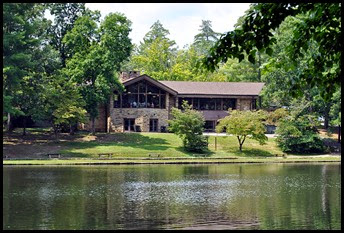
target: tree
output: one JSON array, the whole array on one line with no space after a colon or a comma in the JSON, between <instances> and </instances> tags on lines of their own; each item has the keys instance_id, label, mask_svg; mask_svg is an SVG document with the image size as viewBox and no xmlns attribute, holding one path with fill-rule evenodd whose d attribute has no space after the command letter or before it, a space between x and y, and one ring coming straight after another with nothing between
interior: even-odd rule
<instances>
[{"instance_id":1,"label":"tree","mask_svg":"<svg viewBox=\"0 0 344 233\"><path fill-rule=\"evenodd\" d=\"M337 125L335 126L341 125L341 88L339 88L334 94L332 98L332 101L333 103L330 110L330 116L331 122L329 122L333 125Z\"/></svg>"},{"instance_id":2,"label":"tree","mask_svg":"<svg viewBox=\"0 0 344 233\"><path fill-rule=\"evenodd\" d=\"M47 3L48 7L50 11L50 14L54 16L54 23L50 25L49 32L50 39L49 41L53 48L58 51L61 59L62 67L66 67L66 59L69 57L66 50L66 45L63 41L64 36L74 27L74 23L79 17L88 13L90 14L90 11L85 8L85 3Z\"/></svg>"},{"instance_id":3,"label":"tree","mask_svg":"<svg viewBox=\"0 0 344 233\"><path fill-rule=\"evenodd\" d=\"M207 147L207 141L205 136L203 136L204 126L205 121L201 113L192 109L192 106L188 105L185 100L182 104L183 111L176 108L172 108L172 115L173 119L169 121L169 130L176 134L182 139L184 148L188 151L200 152L204 151Z\"/></svg>"},{"instance_id":4,"label":"tree","mask_svg":"<svg viewBox=\"0 0 344 233\"><path fill-rule=\"evenodd\" d=\"M230 111L230 115L220 120L219 124L216 127L216 132L222 132L225 128L226 134L231 134L237 137L239 145L239 150L242 151L242 147L245 141L246 137L250 137L255 140L257 140L262 146L267 141L267 137L265 135L265 127L262 121L267 116L261 111L242 111L234 110Z\"/></svg>"},{"instance_id":5,"label":"tree","mask_svg":"<svg viewBox=\"0 0 344 233\"><path fill-rule=\"evenodd\" d=\"M156 39L161 38L159 39L164 39L170 44L171 48L176 45L175 41L168 38L169 32L169 30L165 29L158 19L150 28L150 31L146 33L143 39L143 44L141 41L140 44L139 49L141 53L147 46L148 46L153 43Z\"/></svg>"},{"instance_id":6,"label":"tree","mask_svg":"<svg viewBox=\"0 0 344 233\"><path fill-rule=\"evenodd\" d=\"M29 95L29 93L23 93L23 88L25 88L27 83L24 77L30 77L31 73L35 70L40 61L37 61L34 57L44 44L42 39L45 34L47 23L47 21L43 18L44 6L40 4L24 3L4 3L3 6L3 85L3 93L4 103L3 114L7 114L7 122L8 130L11 130L11 114L16 115L23 115L27 114L26 109L20 107L20 103L25 101L19 97L25 97ZM18 92L23 94L21 96L17 96Z\"/></svg>"},{"instance_id":7,"label":"tree","mask_svg":"<svg viewBox=\"0 0 344 233\"><path fill-rule=\"evenodd\" d=\"M131 55L130 62L126 64L126 67L131 67L139 70L144 73L161 80L171 80L172 68L175 63L176 53L177 48L175 47L176 43L168 38L169 31L163 27L161 23L158 21L151 26L151 30L144 36L143 41L134 53Z\"/></svg>"},{"instance_id":8,"label":"tree","mask_svg":"<svg viewBox=\"0 0 344 233\"><path fill-rule=\"evenodd\" d=\"M291 93L295 95L302 95L300 88L305 83L309 83L311 87L318 87L322 95L326 100L330 99L333 94L340 83L341 67L340 69L341 49L341 3L277 3L263 3L253 5L246 15L241 26L221 36L212 49L209 56L204 59L204 65L213 71L219 62L226 62L228 58L238 58L240 62L247 53L249 62L255 63L255 57L257 52L265 52L270 55L274 52L270 46L277 41L274 37L273 32L283 21L288 16L295 16L301 14L305 16L300 24L295 27L291 36L291 42L287 49L289 58L295 58L304 57L303 51L308 51L309 40L315 41L319 47L319 53L309 59L309 66L300 73L292 86ZM297 59L294 59L293 66L297 66Z\"/></svg>"},{"instance_id":9,"label":"tree","mask_svg":"<svg viewBox=\"0 0 344 233\"><path fill-rule=\"evenodd\" d=\"M211 21L209 20L202 20L202 25L201 23L200 28L199 31L201 32L194 36L194 44L197 49L198 54L201 55L205 56L208 52L208 50L216 43L214 42L218 40L218 35L219 37L220 33L214 32L212 29Z\"/></svg>"},{"instance_id":10,"label":"tree","mask_svg":"<svg viewBox=\"0 0 344 233\"><path fill-rule=\"evenodd\" d=\"M287 117L282 119L281 120L276 132L278 135L276 139L277 143L281 148L283 152L302 153L314 153L323 152L325 149L324 145L319 136L316 127L318 123L316 119L311 115L302 114L298 113L294 113Z\"/></svg>"},{"instance_id":11,"label":"tree","mask_svg":"<svg viewBox=\"0 0 344 233\"><path fill-rule=\"evenodd\" d=\"M95 119L98 115L98 109L99 105L106 102L113 89L123 90L123 88L118 79L117 74L121 67L122 62L127 59L130 53L132 47L129 35L131 23L123 14L115 13L111 13L103 19L98 29L96 21L89 16L84 16L80 17L76 20L74 28L66 34L64 41L73 55L67 62L67 73L73 82L77 83L79 90L83 97L86 103L85 107L92 123L92 133L95 134Z\"/></svg>"},{"instance_id":12,"label":"tree","mask_svg":"<svg viewBox=\"0 0 344 233\"><path fill-rule=\"evenodd\" d=\"M44 109L45 117L51 124L53 128L56 139L58 138L58 133L62 125L64 124L72 126L73 125L79 122L83 123L86 119L86 110L84 109L85 103L81 95L76 87L76 83L74 83L68 79L68 76L63 73L67 70L62 70L61 72L57 71L52 77L48 77L45 81L45 85L43 101L42 105ZM73 133L72 128L70 126L71 134Z\"/></svg>"}]
</instances>

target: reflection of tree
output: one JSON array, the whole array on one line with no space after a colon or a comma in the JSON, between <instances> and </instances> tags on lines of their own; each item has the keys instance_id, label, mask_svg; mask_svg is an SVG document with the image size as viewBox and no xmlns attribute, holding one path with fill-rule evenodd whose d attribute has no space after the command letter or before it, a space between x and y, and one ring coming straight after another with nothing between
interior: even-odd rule
<instances>
[{"instance_id":1,"label":"reflection of tree","mask_svg":"<svg viewBox=\"0 0 344 233\"><path fill-rule=\"evenodd\" d=\"M170 228L203 229L210 227L261 229L323 229L340 228L341 219L340 174L340 165L248 165L159 165L68 167L22 168L4 171L3 199L4 229L8 226L24 227L35 229L149 229Z\"/></svg>"}]
</instances>

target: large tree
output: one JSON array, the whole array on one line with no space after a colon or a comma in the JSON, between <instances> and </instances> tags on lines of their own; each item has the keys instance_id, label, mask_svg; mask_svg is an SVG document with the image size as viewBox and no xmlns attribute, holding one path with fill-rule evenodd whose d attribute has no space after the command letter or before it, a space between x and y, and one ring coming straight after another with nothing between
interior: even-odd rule
<instances>
[{"instance_id":1,"label":"large tree","mask_svg":"<svg viewBox=\"0 0 344 233\"><path fill-rule=\"evenodd\" d=\"M50 14L54 17L54 21L49 28L50 44L59 52L61 60L62 66L65 67L66 61L68 57L66 50L66 44L62 42L63 39L67 32L71 30L74 26L75 21L81 16L89 12L85 7L85 3L49 3L47 5L50 11Z\"/></svg>"},{"instance_id":2,"label":"large tree","mask_svg":"<svg viewBox=\"0 0 344 233\"><path fill-rule=\"evenodd\" d=\"M132 46L129 37L131 23L123 14L117 13L109 13L100 24L99 29L96 21L89 16L85 16L79 17L76 21L73 29L67 33L64 39L64 43L71 49L70 51L73 55L67 62L67 73L77 85L86 103L85 107L92 123L92 133L95 134L95 119L98 115L98 109L99 105L106 102L113 89L119 89L123 87L118 80L117 74L121 67L122 62L129 57Z\"/></svg>"},{"instance_id":3,"label":"large tree","mask_svg":"<svg viewBox=\"0 0 344 233\"><path fill-rule=\"evenodd\" d=\"M158 20L151 27L149 32L147 32L143 39L143 40L137 48L132 54L129 62L125 64L125 67L128 67L136 69L157 79L167 80L171 79L172 72L172 68L175 63L175 59L177 54L177 50L175 41L168 38L169 32Z\"/></svg>"},{"instance_id":4,"label":"large tree","mask_svg":"<svg viewBox=\"0 0 344 233\"><path fill-rule=\"evenodd\" d=\"M265 52L270 55L274 52L270 46L277 41L274 37L273 31L284 21L287 16L303 15L302 23L298 24L294 29L291 35L291 40L290 44L287 48L288 56L294 58L293 66L297 66L297 58L304 57L309 45L309 41L312 40L318 44L319 52L309 59L308 66L303 72L298 74L296 81L292 85L291 93L295 95L302 94L301 87L304 83L309 83L311 87L318 87L323 97L328 100L336 90L340 83L341 70L340 66L342 42L341 37L341 3L264 3L260 4L254 4L252 8L247 12L241 26L232 31L222 35L210 52L210 55L204 59L204 63L207 68L214 70L219 62L226 62L228 58L237 58L240 62L247 55L250 62L255 63L257 53Z\"/></svg>"},{"instance_id":5,"label":"large tree","mask_svg":"<svg viewBox=\"0 0 344 233\"><path fill-rule=\"evenodd\" d=\"M200 33L196 34L194 37L194 44L197 49L198 54L201 55L207 55L208 51L215 43L218 39L218 38L221 34L214 31L213 31L212 27L211 22L210 20L202 20L202 24L200 26L200 30L199 28Z\"/></svg>"},{"instance_id":6,"label":"large tree","mask_svg":"<svg viewBox=\"0 0 344 233\"><path fill-rule=\"evenodd\" d=\"M27 106L23 106L21 103L29 104L25 98L30 98L37 93L37 89L32 91L27 85L33 81L33 76L42 61L35 56L41 52L45 46L43 39L47 28L47 20L43 17L45 8L44 5L29 3L4 3L3 6L3 94L4 102L3 115L7 115L7 123L8 129L11 129L11 114L16 115L25 115L29 113Z\"/></svg>"}]
</instances>

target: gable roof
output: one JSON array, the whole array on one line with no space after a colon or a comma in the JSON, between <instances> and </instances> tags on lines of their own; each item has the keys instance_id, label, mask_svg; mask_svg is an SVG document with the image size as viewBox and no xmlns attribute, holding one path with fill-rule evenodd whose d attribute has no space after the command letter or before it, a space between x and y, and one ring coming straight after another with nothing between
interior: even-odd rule
<instances>
[{"instance_id":1,"label":"gable roof","mask_svg":"<svg viewBox=\"0 0 344 233\"><path fill-rule=\"evenodd\" d=\"M141 80L146 80L152 83L158 87L174 95L175 95L179 94L174 90L162 83L161 82L154 79L149 76L144 74L145 75L140 75L140 76L128 79L122 82L124 86L128 86L128 85L132 84Z\"/></svg>"},{"instance_id":2,"label":"gable roof","mask_svg":"<svg viewBox=\"0 0 344 233\"><path fill-rule=\"evenodd\" d=\"M245 96L247 95L252 96L258 96L264 85L264 83L260 82L205 82L183 81L164 81L156 80L145 74L137 77L131 78L123 81L123 85L127 86L138 81L145 79L164 90L175 95L222 95Z\"/></svg>"},{"instance_id":3,"label":"gable roof","mask_svg":"<svg viewBox=\"0 0 344 233\"><path fill-rule=\"evenodd\" d=\"M169 87L177 92L181 95L191 94L200 95L204 94L209 95L258 95L262 89L265 83L257 82L201 82L179 81L158 81Z\"/></svg>"}]
</instances>

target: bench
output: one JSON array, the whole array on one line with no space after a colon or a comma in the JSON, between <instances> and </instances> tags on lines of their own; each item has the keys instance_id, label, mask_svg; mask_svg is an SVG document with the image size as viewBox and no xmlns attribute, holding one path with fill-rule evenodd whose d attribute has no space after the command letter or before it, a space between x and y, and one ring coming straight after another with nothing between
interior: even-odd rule
<instances>
[{"instance_id":1,"label":"bench","mask_svg":"<svg viewBox=\"0 0 344 233\"><path fill-rule=\"evenodd\" d=\"M46 155L50 157L48 158L55 158L53 157L58 158L62 157L61 156L60 154L56 153L49 153Z\"/></svg>"},{"instance_id":2,"label":"bench","mask_svg":"<svg viewBox=\"0 0 344 233\"><path fill-rule=\"evenodd\" d=\"M149 154L149 157L163 157L159 154L156 154L152 153L154 154Z\"/></svg>"},{"instance_id":3,"label":"bench","mask_svg":"<svg viewBox=\"0 0 344 233\"><path fill-rule=\"evenodd\" d=\"M100 157L99 158L102 156L106 156L110 158L112 157L112 153L101 153L97 155Z\"/></svg>"}]
</instances>

